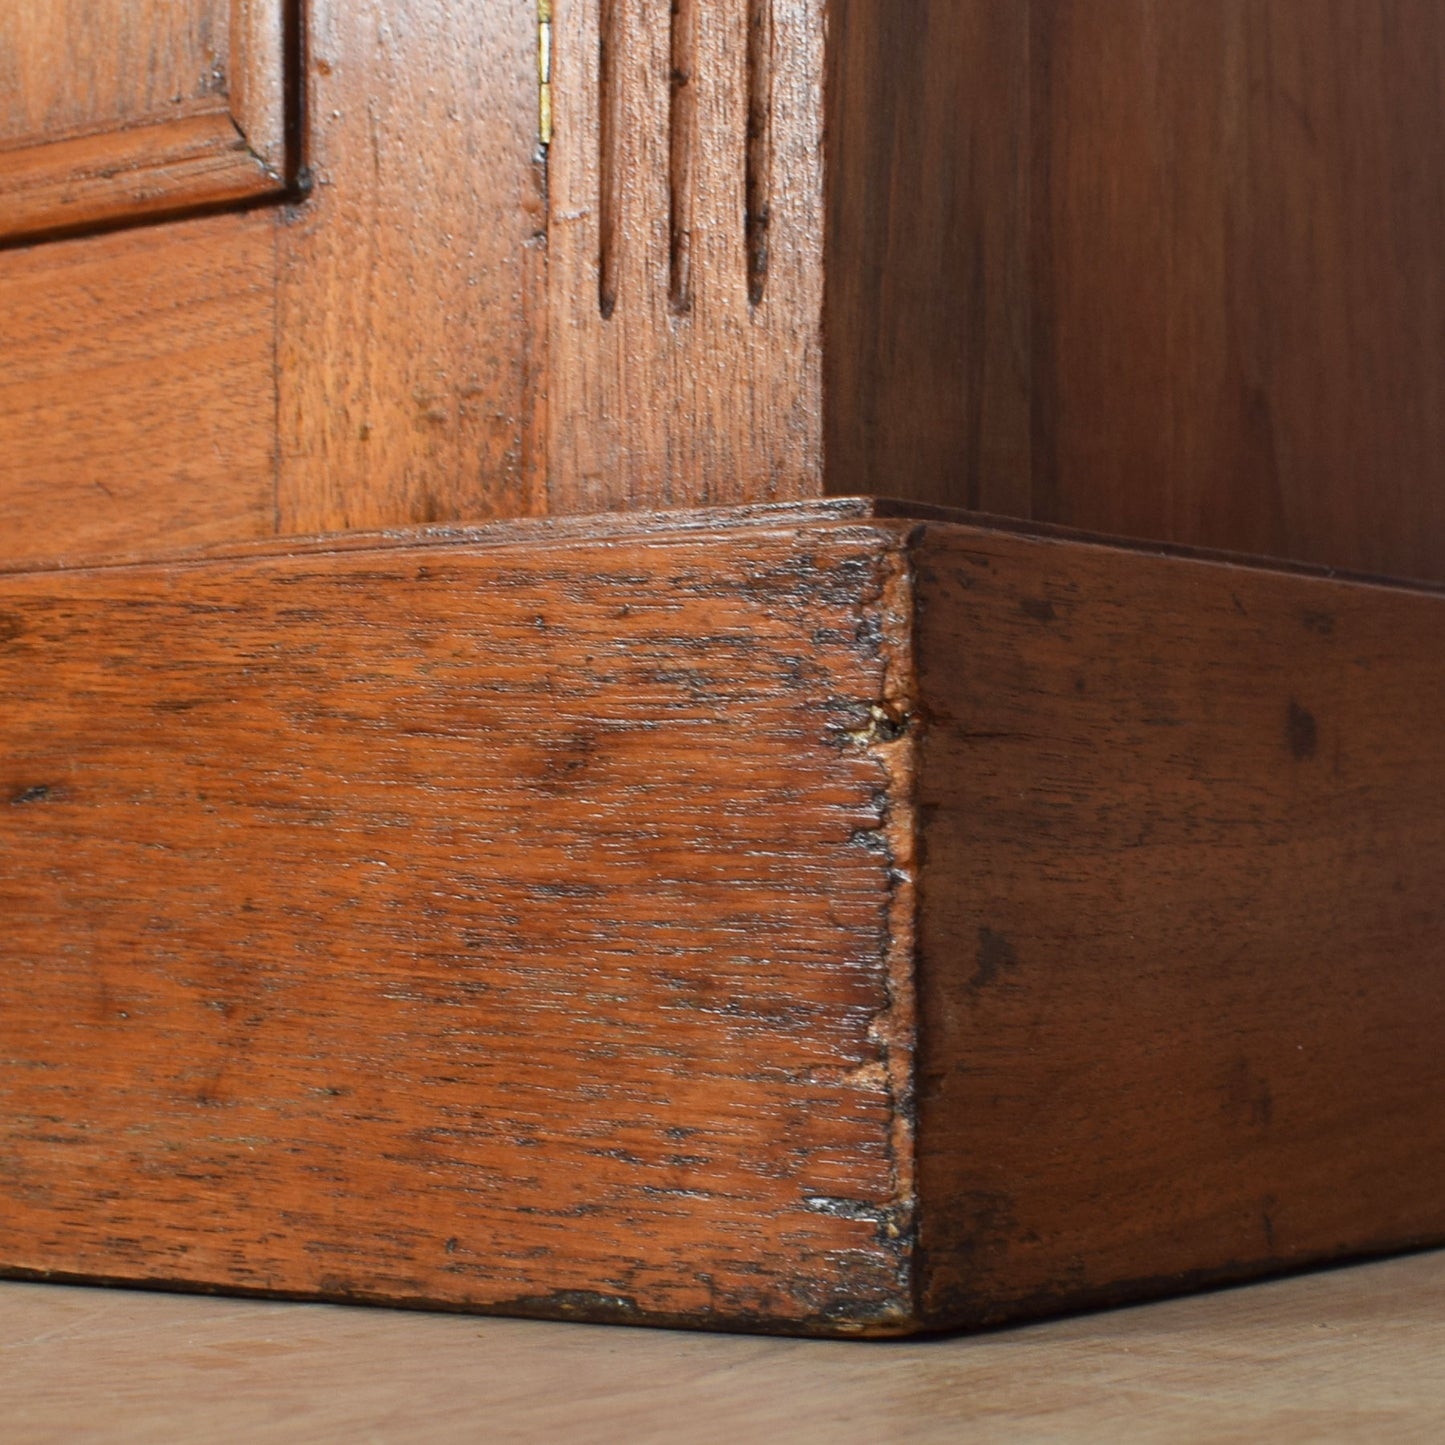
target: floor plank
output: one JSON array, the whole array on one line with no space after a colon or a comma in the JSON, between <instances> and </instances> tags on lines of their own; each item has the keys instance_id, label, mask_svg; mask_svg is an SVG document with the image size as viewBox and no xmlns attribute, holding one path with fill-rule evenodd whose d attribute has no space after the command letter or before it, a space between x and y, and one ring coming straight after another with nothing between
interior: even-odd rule
<instances>
[{"instance_id":1,"label":"floor plank","mask_svg":"<svg viewBox=\"0 0 1445 1445\"><path fill-rule=\"evenodd\" d=\"M765 1339L8 1283L0 1286L0 1380L8 1445L50 1442L315 1442L592 1441L785 1442L1119 1441L1426 1442L1445 1432L1445 1252L1373 1264L989 1335L893 1344Z\"/></svg>"}]
</instances>

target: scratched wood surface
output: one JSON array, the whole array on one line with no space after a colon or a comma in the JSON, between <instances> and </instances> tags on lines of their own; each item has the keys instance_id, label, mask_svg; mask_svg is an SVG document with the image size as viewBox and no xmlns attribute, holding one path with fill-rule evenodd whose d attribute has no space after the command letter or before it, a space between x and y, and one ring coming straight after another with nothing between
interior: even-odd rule
<instances>
[{"instance_id":1,"label":"scratched wood surface","mask_svg":"<svg viewBox=\"0 0 1445 1445\"><path fill-rule=\"evenodd\" d=\"M1445 914L1445 665L1445 596L942 525L918 545L921 853L919 1150L923 1313L970 1321L1126 1298L1358 1252L1445 1239Z\"/></svg>"},{"instance_id":2,"label":"scratched wood surface","mask_svg":"<svg viewBox=\"0 0 1445 1445\"><path fill-rule=\"evenodd\" d=\"M0 782L0 1263L12 1271L459 1305L544 1315L886 1332L908 1324L912 1148L907 1131L911 973L892 842L908 830L894 774L901 747L877 721L891 701L907 642L894 531L845 522L488 546L446 545L10 576L0 583L0 686L7 698Z\"/></svg>"},{"instance_id":3,"label":"scratched wood surface","mask_svg":"<svg viewBox=\"0 0 1445 1445\"><path fill-rule=\"evenodd\" d=\"M0 580L0 680L8 700L0 760L0 1119L0 1266L18 1272L633 1321L875 1335L1000 1321L1445 1239L1445 1113L1439 1106L1445 827L1435 738L1445 702L1439 593L1099 544L850 501L827 506L504 525L429 538L363 538L160 563L12 573Z\"/></svg>"}]
</instances>

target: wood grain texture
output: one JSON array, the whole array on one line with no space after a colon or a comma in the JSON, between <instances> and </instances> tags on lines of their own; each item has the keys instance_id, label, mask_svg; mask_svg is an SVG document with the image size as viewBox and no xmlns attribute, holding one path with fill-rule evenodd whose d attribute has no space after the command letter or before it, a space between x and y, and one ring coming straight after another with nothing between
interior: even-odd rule
<instances>
[{"instance_id":1,"label":"wood grain texture","mask_svg":"<svg viewBox=\"0 0 1445 1445\"><path fill-rule=\"evenodd\" d=\"M862 341L829 352L829 488L893 491L1101 531L1429 579L1445 578L1445 498L1437 463L1445 442L1445 299L1437 257L1445 210L1445 10L1428 0L1230 0L1191 6L1164 0L1039 0L897 8L849 1L863 28L839 39L834 127L846 140L830 222L856 238L829 260L830 314Z\"/></svg>"},{"instance_id":2,"label":"wood grain texture","mask_svg":"<svg viewBox=\"0 0 1445 1445\"><path fill-rule=\"evenodd\" d=\"M199 541L232 503L230 411L274 394L275 528L283 533L854 493L892 493L1117 533L1422 578L1445 577L1445 493L1436 483L1445 356L1435 239L1445 219L1444 25L1429 0L1235 0L1186 10L1154 0L882 4L875 0L751 0L642 6L562 0L554 8L554 143L538 151L536 3L307 5L303 37L306 155L286 155L274 0L100 7L92 29L66 4L14 8L0 158L19 206L18 176L66 147L111 155L92 178L109 186L116 145L154 161L161 134L190 136L164 165L230 166L232 116L268 165L310 165L311 197L277 212L275 337L269 358L230 372L222 436L203 427L185 468L211 520L179 529ZM85 368L23 398L16 416L28 556L50 515L34 511L37 486L91 485L54 418L93 406L154 417L147 387L130 396L117 373L91 401ZM89 533L97 553L171 538L142 507L125 538L111 510L58 523L67 554ZM149 424L159 505L181 441ZM55 272L39 249L6 262L5 276L44 288ZM239 229L233 276L253 277L253 231ZM147 63L105 38L152 35ZM127 283L123 267L90 283L103 294ZM248 467L238 528L252 531ZM214 378L195 376L181 392L210 395ZM119 451L139 433L121 421L112 430Z\"/></svg>"},{"instance_id":3,"label":"wood grain texture","mask_svg":"<svg viewBox=\"0 0 1445 1445\"><path fill-rule=\"evenodd\" d=\"M842 502L821 508L504 525L453 537L299 544L289 553L6 575L0 582L0 684L8 697L0 769L0 1264L7 1272L438 1305L553 1316L840 1334L973 1326L1444 1240L1445 1113L1439 1107L1445 829L1438 761L1445 595L1135 550Z\"/></svg>"},{"instance_id":4,"label":"wood grain texture","mask_svg":"<svg viewBox=\"0 0 1445 1445\"><path fill-rule=\"evenodd\" d=\"M1438 237L1445 222L1445 13L1426 0L1242 3L1213 6L1051 6L1047 83L1050 130L1040 138L1050 241L1037 278L1050 318L1037 361L1050 391L1033 471L1040 514L1104 530L1172 537L1406 575L1440 577L1445 563L1445 510L1436 463L1445 435L1445 300L1438 269Z\"/></svg>"},{"instance_id":5,"label":"wood grain texture","mask_svg":"<svg viewBox=\"0 0 1445 1445\"><path fill-rule=\"evenodd\" d=\"M557 4L545 216L526 156L534 130L532 5L493 8L483 28L455 34L421 6L380 30L367 11L315 23L312 124L336 182L288 264L284 429L284 530L856 492L893 492L1125 534L1423 577L1439 576L1445 509L1433 476L1441 369L1434 239L1441 222L1439 19L1423 0L1344 0L1321 11L1298 0L1180 9L1145 0L1108 7L1063 3L889 6L848 0L824 18L817 3L638 6ZM472 216L491 267L469 293L424 251ZM502 79L507 122L488 132L467 108L471 73ZM395 163L403 135L421 156L472 148L475 168L440 178ZM457 378L480 377L476 395L455 402Z\"/></svg>"},{"instance_id":6,"label":"wood grain texture","mask_svg":"<svg viewBox=\"0 0 1445 1445\"><path fill-rule=\"evenodd\" d=\"M0 1061L0 1261L17 1270L582 1316L847 1332L907 1327L911 1145L898 1101L909 1089L911 973L890 841L907 833L893 769L899 749L875 720L892 702L907 649L894 531L845 522L522 545L406 547L243 561L13 575L0 584L0 683L8 700L0 775Z\"/></svg>"},{"instance_id":7,"label":"wood grain texture","mask_svg":"<svg viewBox=\"0 0 1445 1445\"><path fill-rule=\"evenodd\" d=\"M0 239L67 230L278 193L286 186L283 0L101 0L26 0L0 17Z\"/></svg>"},{"instance_id":8,"label":"wood grain texture","mask_svg":"<svg viewBox=\"0 0 1445 1445\"><path fill-rule=\"evenodd\" d=\"M1445 1109L1440 1106L1445 1028L1445 826L1439 745L1445 706L1445 596L942 525L918 543L920 746L920 1280L924 1315L972 1323L1146 1295L1356 1253L1445 1239Z\"/></svg>"},{"instance_id":9,"label":"wood grain texture","mask_svg":"<svg viewBox=\"0 0 1445 1445\"><path fill-rule=\"evenodd\" d=\"M257 214L192 220L154 231L132 231L0 252L0 557L7 564L192 546L266 535L274 530L275 451L273 238L267 217Z\"/></svg>"},{"instance_id":10,"label":"wood grain texture","mask_svg":"<svg viewBox=\"0 0 1445 1445\"><path fill-rule=\"evenodd\" d=\"M170 114L190 114L214 109L218 93L223 95L229 45L229 0L14 0L0 19L0 144L7 150L70 135L120 130Z\"/></svg>"},{"instance_id":11,"label":"wood grain texture","mask_svg":"<svg viewBox=\"0 0 1445 1445\"><path fill-rule=\"evenodd\" d=\"M459 6L440 0L353 3L319 0L308 6L308 167L314 183L309 201L289 211L278 236L280 448L279 531L296 533L528 514L546 509L532 415L541 398L541 274L538 254L546 244L542 177L537 160L536 0Z\"/></svg>"},{"instance_id":12,"label":"wood grain texture","mask_svg":"<svg viewBox=\"0 0 1445 1445\"><path fill-rule=\"evenodd\" d=\"M9 526L0 539L5 559L75 560L288 533L529 514L545 507L541 437L545 239L535 129L535 13L528 2L469 9L418 0L414 5L307 6L309 199L230 222L178 222L137 237L99 237L13 250L0 259L7 306L3 327L0 504ZM256 64L233 77L227 104L237 113L268 113L272 69Z\"/></svg>"},{"instance_id":13,"label":"wood grain texture","mask_svg":"<svg viewBox=\"0 0 1445 1445\"><path fill-rule=\"evenodd\" d=\"M738 503L816 496L822 493L822 314L824 183L822 88L826 29L816 0L686 0L677 4L627 5L555 0L554 132L549 158L549 338L548 511L559 512Z\"/></svg>"},{"instance_id":14,"label":"wood grain texture","mask_svg":"<svg viewBox=\"0 0 1445 1445\"><path fill-rule=\"evenodd\" d=\"M1014 0L917 0L904 7L881 0L840 0L832 6L825 94L828 168L824 396L827 491L833 494L885 493L1025 518L1030 514L1031 418L1029 156L1029 7Z\"/></svg>"}]
</instances>

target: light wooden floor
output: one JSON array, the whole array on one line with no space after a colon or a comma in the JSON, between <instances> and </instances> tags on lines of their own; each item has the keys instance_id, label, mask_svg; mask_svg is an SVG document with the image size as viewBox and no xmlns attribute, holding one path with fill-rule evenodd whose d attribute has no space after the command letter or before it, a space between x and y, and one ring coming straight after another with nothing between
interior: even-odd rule
<instances>
[{"instance_id":1,"label":"light wooden floor","mask_svg":"<svg viewBox=\"0 0 1445 1445\"><path fill-rule=\"evenodd\" d=\"M0 1440L9 1445L55 1442L348 1442L720 1442L765 1445L775 1442L1129 1442L1445 1442L1445 1253L1375 1264L993 1335L905 1344L799 1342L212 1299L22 1284L0 1284Z\"/></svg>"}]
</instances>

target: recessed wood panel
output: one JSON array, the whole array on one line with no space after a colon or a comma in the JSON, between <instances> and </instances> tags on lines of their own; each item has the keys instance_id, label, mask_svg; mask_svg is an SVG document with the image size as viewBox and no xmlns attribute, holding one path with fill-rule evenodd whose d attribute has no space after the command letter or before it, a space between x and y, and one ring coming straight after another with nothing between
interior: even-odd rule
<instances>
[{"instance_id":1,"label":"recessed wood panel","mask_svg":"<svg viewBox=\"0 0 1445 1445\"><path fill-rule=\"evenodd\" d=\"M0 238L78 227L270 194L285 187L283 0L23 0L0 11Z\"/></svg>"},{"instance_id":2,"label":"recessed wood panel","mask_svg":"<svg viewBox=\"0 0 1445 1445\"><path fill-rule=\"evenodd\" d=\"M110 235L47 241L0 257L0 517L0 559L69 559L283 533L526 514L546 507L536 420L543 393L544 176L537 152L536 14L529 0L474 9L435 1L333 5L308 4L308 161L315 181L305 201L250 209L243 217L177 221Z\"/></svg>"}]
</instances>

